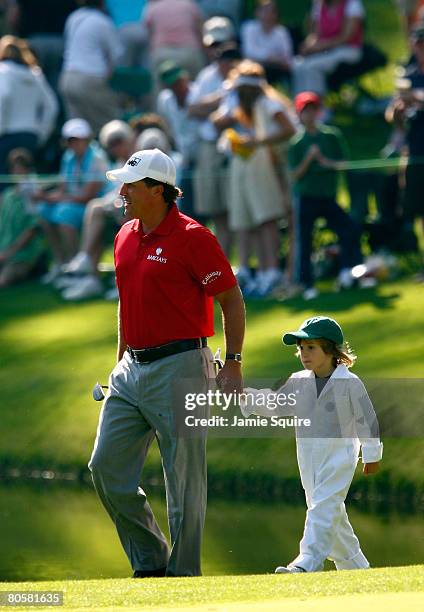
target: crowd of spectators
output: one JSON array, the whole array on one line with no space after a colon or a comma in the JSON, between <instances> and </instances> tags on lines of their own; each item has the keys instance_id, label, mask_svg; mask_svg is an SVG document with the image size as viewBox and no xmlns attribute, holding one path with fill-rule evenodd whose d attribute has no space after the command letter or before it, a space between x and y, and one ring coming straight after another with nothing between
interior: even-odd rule
<instances>
[{"instance_id":1,"label":"crowd of spectators","mask_svg":"<svg viewBox=\"0 0 424 612\"><path fill-rule=\"evenodd\" d=\"M360 62L364 43L365 12L362 0L312 0L308 31L300 41L282 21L277 1L257 0L253 17L245 20L242 0L79 0L1 0L5 34L0 41L0 288L19 281L45 268L47 244L50 266L40 281L54 285L68 301L101 295L116 300L116 287L106 285L98 268L103 252L125 220L117 189L105 181L106 170L121 165L136 150L160 148L174 159L183 196L178 203L183 212L211 226L226 254L238 263L238 280L246 297L289 296L300 292L306 300L317 297L313 261L313 231L318 217L338 236L337 286L342 289L371 282L365 275L360 245L365 223L367 193L350 174L347 183L351 190L351 208L348 214L337 202L339 176L349 158L348 146L338 128L323 123L328 78L339 65ZM376 248L418 251L413 222L423 218L424 158L424 1L399 1L412 54L397 82L397 91L386 112L386 120L393 124L389 153L407 158L400 176L380 175L376 191L378 207L396 227L397 243L377 241ZM399 196L387 211L378 199L392 190L394 179ZM131 84L146 83L137 96L128 87L113 87L115 74Z\"/></svg>"}]
</instances>

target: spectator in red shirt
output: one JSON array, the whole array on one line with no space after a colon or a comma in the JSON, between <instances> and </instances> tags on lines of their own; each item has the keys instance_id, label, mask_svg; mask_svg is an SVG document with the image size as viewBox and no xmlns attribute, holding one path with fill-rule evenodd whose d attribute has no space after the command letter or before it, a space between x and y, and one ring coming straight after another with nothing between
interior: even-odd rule
<instances>
[{"instance_id":1,"label":"spectator in red shirt","mask_svg":"<svg viewBox=\"0 0 424 612\"><path fill-rule=\"evenodd\" d=\"M120 539L134 571L134 577L157 576L191 576L200 574L200 551L206 504L206 462L204 433L177 436L174 428L179 409L174 391L190 379L190 387L205 388L206 379L213 376L213 358L205 338L213 335L213 297L217 298L222 309L227 351L226 361L216 380L224 390L242 389L241 354L245 323L244 305L238 285L229 264L213 234L194 220L179 212L175 202L181 191L175 186L176 170L173 161L158 149L135 152L122 169L107 172L108 179L123 182L121 193L126 211L133 219L122 227L115 240L115 262L120 301L119 320L118 363L111 375L108 394L104 402L96 443L90 463L94 484L102 502L115 523ZM139 485L140 476L148 449L155 435L158 440L165 477L171 545L171 552Z\"/></svg>"}]
</instances>

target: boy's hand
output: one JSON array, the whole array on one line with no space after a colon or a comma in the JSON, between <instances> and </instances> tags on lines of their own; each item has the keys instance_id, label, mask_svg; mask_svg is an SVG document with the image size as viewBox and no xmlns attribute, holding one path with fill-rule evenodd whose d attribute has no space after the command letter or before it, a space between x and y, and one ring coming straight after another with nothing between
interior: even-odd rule
<instances>
[{"instance_id":1,"label":"boy's hand","mask_svg":"<svg viewBox=\"0 0 424 612\"><path fill-rule=\"evenodd\" d=\"M363 473L366 475L374 474L374 473L378 472L379 468L380 462L371 462L373 463L368 463L364 464L363 469Z\"/></svg>"}]
</instances>

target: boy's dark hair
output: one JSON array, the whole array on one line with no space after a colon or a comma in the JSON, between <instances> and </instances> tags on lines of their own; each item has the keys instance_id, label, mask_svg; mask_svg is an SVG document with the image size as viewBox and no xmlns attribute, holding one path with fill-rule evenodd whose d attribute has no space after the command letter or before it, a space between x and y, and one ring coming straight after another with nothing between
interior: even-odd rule
<instances>
[{"instance_id":1,"label":"boy's dark hair","mask_svg":"<svg viewBox=\"0 0 424 612\"><path fill-rule=\"evenodd\" d=\"M34 159L32 153L28 149L22 148L16 148L11 150L7 157L7 164L9 168L17 164L18 164L30 171L34 166Z\"/></svg>"},{"instance_id":2,"label":"boy's dark hair","mask_svg":"<svg viewBox=\"0 0 424 612\"><path fill-rule=\"evenodd\" d=\"M169 208L176 202L177 198L182 197L182 191L178 187L167 184L148 177L142 180L149 187L160 185L164 186L163 187L163 197Z\"/></svg>"}]
</instances>

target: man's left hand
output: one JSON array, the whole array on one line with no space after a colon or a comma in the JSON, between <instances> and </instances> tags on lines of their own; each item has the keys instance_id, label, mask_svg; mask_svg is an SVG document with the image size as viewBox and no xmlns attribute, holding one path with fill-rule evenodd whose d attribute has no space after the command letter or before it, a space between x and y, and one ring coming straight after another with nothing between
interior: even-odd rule
<instances>
[{"instance_id":1,"label":"man's left hand","mask_svg":"<svg viewBox=\"0 0 424 612\"><path fill-rule=\"evenodd\" d=\"M232 360L227 360L224 365L217 375L216 380L219 389L224 393L241 393L243 389L243 379L241 365L239 362Z\"/></svg>"}]
</instances>

